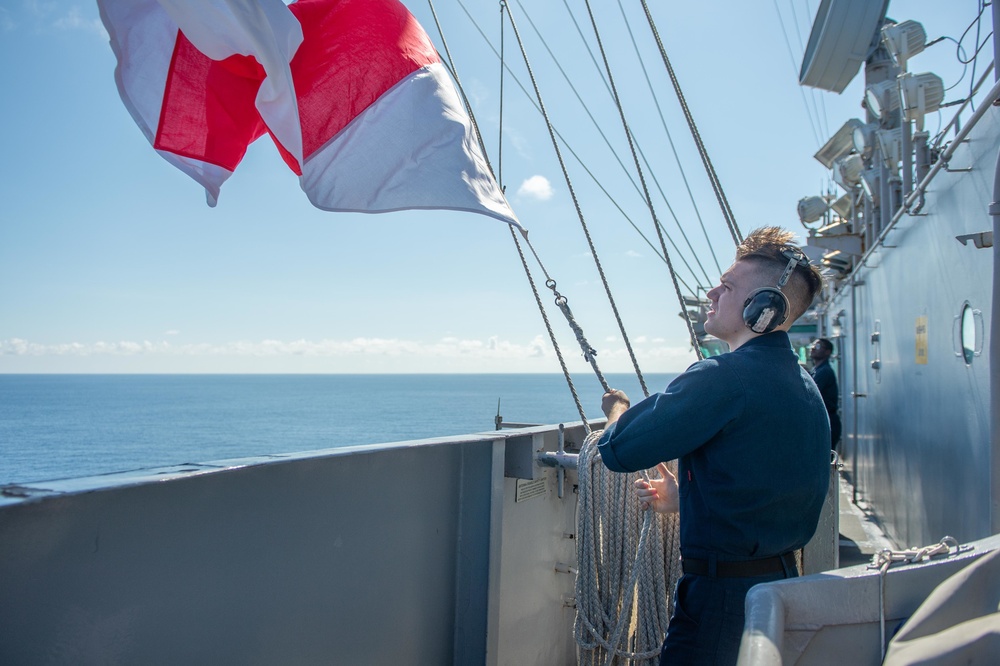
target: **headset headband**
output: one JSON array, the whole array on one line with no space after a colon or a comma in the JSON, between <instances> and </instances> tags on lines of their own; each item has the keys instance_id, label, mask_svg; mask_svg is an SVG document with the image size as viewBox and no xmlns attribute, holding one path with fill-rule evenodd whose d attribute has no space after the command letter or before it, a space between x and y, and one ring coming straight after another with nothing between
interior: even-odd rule
<instances>
[{"instance_id":1,"label":"headset headband","mask_svg":"<svg viewBox=\"0 0 1000 666\"><path fill-rule=\"evenodd\" d=\"M789 261L783 273L777 283L776 288L780 291L787 283L797 266L808 268L811 263L801 250L790 246L786 246L781 253L784 257L788 258Z\"/></svg>"}]
</instances>

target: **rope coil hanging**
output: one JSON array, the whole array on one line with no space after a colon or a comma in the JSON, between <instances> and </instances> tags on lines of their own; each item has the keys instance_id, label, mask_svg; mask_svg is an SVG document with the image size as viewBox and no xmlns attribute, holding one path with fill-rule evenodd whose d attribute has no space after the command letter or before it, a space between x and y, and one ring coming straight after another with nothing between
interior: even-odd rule
<instances>
[{"instance_id":1,"label":"rope coil hanging","mask_svg":"<svg viewBox=\"0 0 1000 666\"><path fill-rule=\"evenodd\" d=\"M576 584L577 616L574 627L575 638L579 648L578 663L586 666L617 663L650 666L656 663L671 613L671 593L677 577L667 573L671 549L669 516L640 511L631 486L630 476L612 472L602 463L596 446L601 432L596 431L585 439L578 458L579 512L577 547L578 569Z\"/></svg>"}]
</instances>

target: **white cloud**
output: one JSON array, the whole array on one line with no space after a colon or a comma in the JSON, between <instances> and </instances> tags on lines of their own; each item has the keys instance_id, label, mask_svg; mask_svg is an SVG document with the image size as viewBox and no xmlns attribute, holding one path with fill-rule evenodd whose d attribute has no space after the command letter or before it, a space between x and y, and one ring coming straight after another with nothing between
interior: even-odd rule
<instances>
[{"instance_id":1,"label":"white cloud","mask_svg":"<svg viewBox=\"0 0 1000 666\"><path fill-rule=\"evenodd\" d=\"M636 251L632 250L629 250L625 252L625 256L632 258L639 258L643 256L642 254Z\"/></svg>"},{"instance_id":2,"label":"white cloud","mask_svg":"<svg viewBox=\"0 0 1000 666\"><path fill-rule=\"evenodd\" d=\"M398 372L559 372L559 367L547 337L541 334L521 343L495 335L478 340L451 336L428 341L375 337L358 337L350 339L292 340L265 339L177 344L176 340L132 340L89 342L39 343L19 338L0 339L0 372L191 372L352 372L363 373ZM644 372L680 372L696 359L692 350L684 341L640 336L635 339L635 349ZM632 372L632 363L619 336L608 336L601 344L598 358L604 372ZM568 342L563 348L564 359L572 372L589 372L589 367L576 347Z\"/></svg>"},{"instance_id":3,"label":"white cloud","mask_svg":"<svg viewBox=\"0 0 1000 666\"><path fill-rule=\"evenodd\" d=\"M91 33L106 39L108 35L102 23L98 18L90 19L84 18L78 8L74 7L67 12L54 20L53 25L55 28L65 30L79 30Z\"/></svg>"},{"instance_id":4,"label":"white cloud","mask_svg":"<svg viewBox=\"0 0 1000 666\"><path fill-rule=\"evenodd\" d=\"M170 336L178 336L180 333L180 331L175 329L169 329L163 333L163 335Z\"/></svg>"},{"instance_id":5,"label":"white cloud","mask_svg":"<svg viewBox=\"0 0 1000 666\"><path fill-rule=\"evenodd\" d=\"M546 177L539 175L534 175L522 182L517 192L518 196L522 196L539 200L544 201L551 199L554 193L551 185L549 181Z\"/></svg>"},{"instance_id":6,"label":"white cloud","mask_svg":"<svg viewBox=\"0 0 1000 666\"><path fill-rule=\"evenodd\" d=\"M503 129L503 136L506 141L515 151L519 155L526 158L530 157L530 143L522 133L508 124Z\"/></svg>"},{"instance_id":7,"label":"white cloud","mask_svg":"<svg viewBox=\"0 0 1000 666\"><path fill-rule=\"evenodd\" d=\"M219 344L202 343L178 345L167 342L136 341L42 344L16 338L0 340L0 356L62 357L125 356L141 355L167 357L278 357L299 356L322 357L379 356L392 357L407 356L441 358L521 359L546 356L546 346L540 335L526 344L519 344L493 336L485 340L446 337L434 342L425 342L392 338L360 337L349 340L287 341L268 339L257 341L242 340Z\"/></svg>"}]
</instances>

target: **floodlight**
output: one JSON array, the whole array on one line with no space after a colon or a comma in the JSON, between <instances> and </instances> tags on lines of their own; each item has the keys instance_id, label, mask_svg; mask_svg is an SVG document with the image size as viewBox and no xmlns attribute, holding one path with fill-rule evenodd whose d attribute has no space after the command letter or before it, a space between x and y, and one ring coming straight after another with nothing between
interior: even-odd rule
<instances>
[{"instance_id":1,"label":"floodlight","mask_svg":"<svg viewBox=\"0 0 1000 666\"><path fill-rule=\"evenodd\" d=\"M845 272L850 269L851 265L850 257L846 254L838 250L836 250L823 255L821 262L824 267L833 270L840 272Z\"/></svg>"},{"instance_id":2,"label":"floodlight","mask_svg":"<svg viewBox=\"0 0 1000 666\"><path fill-rule=\"evenodd\" d=\"M871 201L874 206L879 206L880 200L880 193L881 181L880 174L878 169L869 169L861 173L861 184L867 198Z\"/></svg>"},{"instance_id":3,"label":"floodlight","mask_svg":"<svg viewBox=\"0 0 1000 666\"><path fill-rule=\"evenodd\" d=\"M882 27L882 40L893 59L901 69L905 70L906 62L909 58L924 50L926 39L926 33L923 27L919 22L909 20L896 24L888 24Z\"/></svg>"},{"instance_id":4,"label":"floodlight","mask_svg":"<svg viewBox=\"0 0 1000 666\"><path fill-rule=\"evenodd\" d=\"M852 138L855 150L865 158L869 158L876 144L875 132L880 126L876 123L868 123L854 129Z\"/></svg>"},{"instance_id":5,"label":"floodlight","mask_svg":"<svg viewBox=\"0 0 1000 666\"><path fill-rule=\"evenodd\" d=\"M908 73L900 76L900 93L903 116L906 121L915 121L918 131L923 130L923 122L925 114L934 112L939 109L944 99L944 88L942 79L933 73L912 74Z\"/></svg>"},{"instance_id":6,"label":"floodlight","mask_svg":"<svg viewBox=\"0 0 1000 666\"><path fill-rule=\"evenodd\" d=\"M831 204L831 208L841 219L848 219L850 216L852 208L852 194L845 194ZM860 172L858 178L858 182L860 182Z\"/></svg>"},{"instance_id":7,"label":"floodlight","mask_svg":"<svg viewBox=\"0 0 1000 666\"><path fill-rule=\"evenodd\" d=\"M864 168L864 164L860 155L854 153L840 158L834 163L833 174L834 181L846 190L850 191L860 183L860 175Z\"/></svg>"},{"instance_id":8,"label":"floodlight","mask_svg":"<svg viewBox=\"0 0 1000 666\"><path fill-rule=\"evenodd\" d=\"M835 160L850 151L853 146L852 136L855 129L863 125L861 121L855 118L847 121L826 143L814 156L814 157L828 169L831 169Z\"/></svg>"},{"instance_id":9,"label":"floodlight","mask_svg":"<svg viewBox=\"0 0 1000 666\"><path fill-rule=\"evenodd\" d=\"M817 236L810 236L813 237L823 237L840 235L847 233L848 225L844 220L838 219L837 220L827 225L815 230Z\"/></svg>"},{"instance_id":10,"label":"floodlight","mask_svg":"<svg viewBox=\"0 0 1000 666\"><path fill-rule=\"evenodd\" d=\"M883 160L887 168L894 172L898 167L899 163L902 158L902 152L903 128L896 128L894 129L880 130L876 131L876 136L881 152Z\"/></svg>"},{"instance_id":11,"label":"floodlight","mask_svg":"<svg viewBox=\"0 0 1000 666\"><path fill-rule=\"evenodd\" d=\"M822 196L805 197L799 201L797 207L800 220L803 224L808 224L816 221L822 218L825 214L828 208L828 203Z\"/></svg>"},{"instance_id":12,"label":"floodlight","mask_svg":"<svg viewBox=\"0 0 1000 666\"><path fill-rule=\"evenodd\" d=\"M865 98L865 103L870 112L877 118L883 121L889 120L892 112L899 108L900 102L896 80L887 80L881 82L870 84L866 87Z\"/></svg>"}]
</instances>

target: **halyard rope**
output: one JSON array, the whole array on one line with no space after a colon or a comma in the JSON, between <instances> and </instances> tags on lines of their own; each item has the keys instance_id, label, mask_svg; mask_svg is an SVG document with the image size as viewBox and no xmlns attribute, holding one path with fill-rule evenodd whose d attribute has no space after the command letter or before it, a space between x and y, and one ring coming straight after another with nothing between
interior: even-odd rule
<instances>
[{"instance_id":1,"label":"halyard rope","mask_svg":"<svg viewBox=\"0 0 1000 666\"><path fill-rule=\"evenodd\" d=\"M664 579L673 579L680 573L676 514L662 520L651 509L638 521L638 502L634 496L630 475L612 473L602 465L593 465L597 438L591 433L587 440L588 457L581 452L578 467L581 481L580 500L586 507L580 511L578 549L594 548L600 543L600 551L578 552L578 621L576 639L582 651L579 662L598 664L602 655L609 666L619 657L638 663L650 663L657 655L669 618L669 590ZM506 3L502 1L518 43L557 157L586 238L644 394L648 392L577 198L515 21ZM593 487L582 479L592 474L599 478L600 499L614 493L617 502L592 501ZM671 524L671 542L664 544L662 524L655 530L652 525L663 520ZM588 359L597 368L581 333L578 338ZM679 294L676 275L668 260L672 280ZM658 548L650 548L651 533L659 541ZM702 350L693 336L692 342L700 359ZM650 582L650 578L664 582L658 586ZM622 642L636 649L619 648ZM564 312L572 325L572 318L565 307ZM665 556L671 559L669 570L664 560ZM660 240L666 258L667 252L661 235ZM609 388L598 371L603 387ZM554 280L548 283L555 293ZM657 554L650 560L650 550ZM623 506L626 518L622 519Z\"/></svg>"},{"instance_id":2,"label":"halyard rope","mask_svg":"<svg viewBox=\"0 0 1000 666\"><path fill-rule=\"evenodd\" d=\"M662 516L649 509L641 517L630 476L609 471L600 461L596 445L600 433L592 433L515 232L512 226L510 231L549 336L588 435L578 459L580 509L578 527L577 619L575 629L581 664L617 663L652 664L656 660L671 612L671 592L679 575L678 514ZM500 0L501 13L506 12L519 45L567 185L644 394L649 394L585 221L516 26L505 0ZM611 390L594 360L594 352L573 317L566 298L560 294L525 234L525 240L546 276L549 287L605 391ZM453 66L451 70L465 101L477 139L485 152L482 137ZM661 234L660 240L677 293L677 280ZM693 336L692 341L700 358L701 350ZM433 14L433 0L428 0ZM659 225L652 211L659 235Z\"/></svg>"},{"instance_id":3,"label":"halyard rope","mask_svg":"<svg viewBox=\"0 0 1000 666\"><path fill-rule=\"evenodd\" d=\"M510 226L510 232L516 247L537 304L564 375L583 424L584 428L589 435L591 430L583 409L579 396L576 390L550 323L539 294L513 226Z\"/></svg>"}]
</instances>

